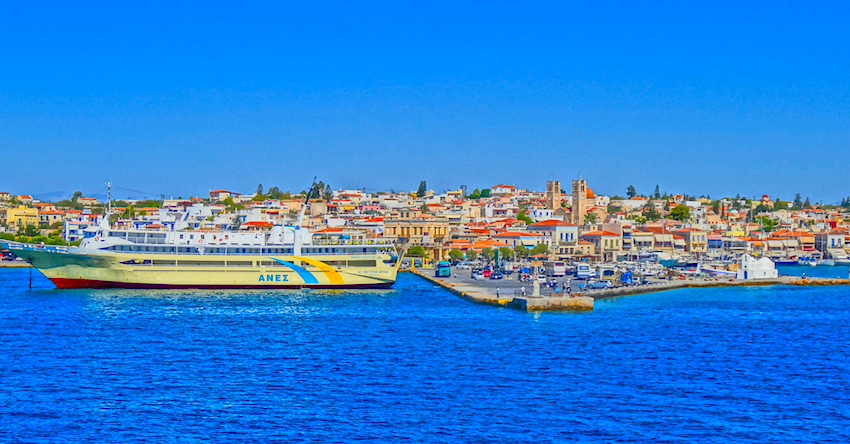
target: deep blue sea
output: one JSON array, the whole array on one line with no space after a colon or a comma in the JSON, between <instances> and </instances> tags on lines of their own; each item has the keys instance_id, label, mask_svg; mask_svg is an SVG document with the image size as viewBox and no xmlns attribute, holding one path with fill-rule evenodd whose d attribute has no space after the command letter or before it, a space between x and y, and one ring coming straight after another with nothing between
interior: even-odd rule
<instances>
[{"instance_id":1,"label":"deep blue sea","mask_svg":"<svg viewBox=\"0 0 850 444\"><path fill-rule=\"evenodd\" d=\"M147 442L634 442L725 443L850 442L850 286L686 289L597 301L595 311L587 313L529 313L467 303L411 274L402 274L394 290L321 292L57 290L36 272L35 289L28 289L28 270L0 269L0 442ZM831 267L836 275L847 276L847 267Z\"/></svg>"}]
</instances>

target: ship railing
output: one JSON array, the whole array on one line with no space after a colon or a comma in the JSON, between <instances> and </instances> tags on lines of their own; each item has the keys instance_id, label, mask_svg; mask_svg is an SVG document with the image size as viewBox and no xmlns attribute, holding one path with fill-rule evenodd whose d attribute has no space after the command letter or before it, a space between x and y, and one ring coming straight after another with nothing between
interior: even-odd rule
<instances>
[{"instance_id":1,"label":"ship railing","mask_svg":"<svg viewBox=\"0 0 850 444\"><path fill-rule=\"evenodd\" d=\"M0 244L7 245L11 249L19 249L24 250L39 251L58 252L67 253L69 250L67 246L55 245L29 244L12 241L6 242L0 242Z\"/></svg>"},{"instance_id":2,"label":"ship railing","mask_svg":"<svg viewBox=\"0 0 850 444\"><path fill-rule=\"evenodd\" d=\"M392 245L393 243L387 240L332 240L316 239L314 238L311 245Z\"/></svg>"}]
</instances>

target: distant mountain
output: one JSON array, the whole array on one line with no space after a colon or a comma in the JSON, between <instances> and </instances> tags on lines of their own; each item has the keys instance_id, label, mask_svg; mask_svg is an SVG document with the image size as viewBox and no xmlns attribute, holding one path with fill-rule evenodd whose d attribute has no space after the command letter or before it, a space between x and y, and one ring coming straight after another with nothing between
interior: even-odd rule
<instances>
[{"instance_id":1,"label":"distant mountain","mask_svg":"<svg viewBox=\"0 0 850 444\"><path fill-rule=\"evenodd\" d=\"M33 198L43 202L56 202L60 200L66 199L70 199L73 192L60 191L49 191L51 192L37 193L32 193Z\"/></svg>"}]
</instances>

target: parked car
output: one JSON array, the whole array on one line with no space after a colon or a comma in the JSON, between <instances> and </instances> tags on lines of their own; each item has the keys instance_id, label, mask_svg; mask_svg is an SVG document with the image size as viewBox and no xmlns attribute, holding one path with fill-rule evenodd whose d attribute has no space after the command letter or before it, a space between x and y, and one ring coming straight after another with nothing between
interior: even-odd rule
<instances>
[{"instance_id":1,"label":"parked car","mask_svg":"<svg viewBox=\"0 0 850 444\"><path fill-rule=\"evenodd\" d=\"M596 289L600 289L613 288L613 284L612 281L608 280L599 280L601 281L590 282L588 285L589 288Z\"/></svg>"},{"instance_id":2,"label":"parked car","mask_svg":"<svg viewBox=\"0 0 850 444\"><path fill-rule=\"evenodd\" d=\"M483 274L481 273L475 273L472 275L472 279L477 280L484 280L485 278Z\"/></svg>"},{"instance_id":3,"label":"parked car","mask_svg":"<svg viewBox=\"0 0 850 444\"><path fill-rule=\"evenodd\" d=\"M470 269L470 264L460 263L456 265L457 270L458 269Z\"/></svg>"},{"instance_id":4,"label":"parked car","mask_svg":"<svg viewBox=\"0 0 850 444\"><path fill-rule=\"evenodd\" d=\"M490 275L490 279L503 279L503 274L499 272L495 272Z\"/></svg>"}]
</instances>

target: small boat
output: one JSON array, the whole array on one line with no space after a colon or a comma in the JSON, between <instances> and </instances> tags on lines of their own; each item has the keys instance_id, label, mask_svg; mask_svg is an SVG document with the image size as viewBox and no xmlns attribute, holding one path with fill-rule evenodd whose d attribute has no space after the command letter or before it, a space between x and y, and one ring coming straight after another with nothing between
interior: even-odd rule
<instances>
[{"instance_id":1,"label":"small boat","mask_svg":"<svg viewBox=\"0 0 850 444\"><path fill-rule=\"evenodd\" d=\"M720 269L716 268L706 267L702 267L702 271L706 273L711 276L722 277L733 277L737 275L737 272L733 271Z\"/></svg>"}]
</instances>

